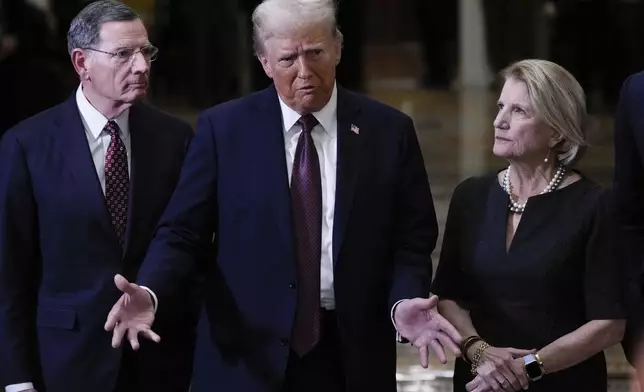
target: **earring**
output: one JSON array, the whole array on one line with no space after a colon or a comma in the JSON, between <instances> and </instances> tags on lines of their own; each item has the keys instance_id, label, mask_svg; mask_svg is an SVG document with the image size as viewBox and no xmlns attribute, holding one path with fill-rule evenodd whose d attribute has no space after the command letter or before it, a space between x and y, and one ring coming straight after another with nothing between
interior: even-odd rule
<instances>
[{"instance_id":1,"label":"earring","mask_svg":"<svg viewBox=\"0 0 644 392\"><path fill-rule=\"evenodd\" d=\"M552 148L549 148L548 152L544 160L544 163L548 163L549 161L549 156Z\"/></svg>"}]
</instances>

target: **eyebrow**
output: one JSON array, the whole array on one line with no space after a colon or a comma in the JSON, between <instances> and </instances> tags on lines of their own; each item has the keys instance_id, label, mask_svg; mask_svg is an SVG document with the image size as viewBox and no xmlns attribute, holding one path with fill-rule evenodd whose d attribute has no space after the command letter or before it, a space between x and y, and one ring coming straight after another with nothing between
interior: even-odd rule
<instances>
[{"instance_id":1,"label":"eyebrow","mask_svg":"<svg viewBox=\"0 0 644 392\"><path fill-rule=\"evenodd\" d=\"M113 50L115 51L123 49L135 49L146 48L154 45L150 44L149 42L142 45L122 45L118 46L114 49Z\"/></svg>"}]
</instances>

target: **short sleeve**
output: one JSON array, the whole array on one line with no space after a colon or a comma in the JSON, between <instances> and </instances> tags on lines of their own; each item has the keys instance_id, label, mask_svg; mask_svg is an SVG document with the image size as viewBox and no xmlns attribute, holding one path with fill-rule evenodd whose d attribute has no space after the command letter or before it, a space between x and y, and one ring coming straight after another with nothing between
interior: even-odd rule
<instances>
[{"instance_id":1,"label":"short sleeve","mask_svg":"<svg viewBox=\"0 0 644 392\"><path fill-rule=\"evenodd\" d=\"M465 236L468 231L465 230L467 223L464 217L468 216L466 198L471 191L468 186L469 179L458 185L454 192L449 205L444 235L436 275L431 288L432 293L439 296L440 299L448 299L460 302L467 302L469 298L466 281L466 277L463 268L463 245L466 241Z\"/></svg>"},{"instance_id":2,"label":"short sleeve","mask_svg":"<svg viewBox=\"0 0 644 392\"><path fill-rule=\"evenodd\" d=\"M589 233L585 251L585 270L584 275L586 316L587 320L612 319L622 319L626 317L625 303L626 285L625 263L616 250L616 237L617 229L612 199L612 192L603 189L595 204L595 209L590 220L588 229Z\"/></svg>"}]
</instances>

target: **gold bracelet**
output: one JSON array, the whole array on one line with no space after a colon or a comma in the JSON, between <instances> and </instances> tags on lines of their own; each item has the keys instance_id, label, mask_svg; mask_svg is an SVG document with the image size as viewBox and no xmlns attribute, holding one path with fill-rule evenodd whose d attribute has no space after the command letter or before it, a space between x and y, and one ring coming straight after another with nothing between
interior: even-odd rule
<instances>
[{"instance_id":1,"label":"gold bracelet","mask_svg":"<svg viewBox=\"0 0 644 392\"><path fill-rule=\"evenodd\" d=\"M476 370L480 363L482 358L481 358L485 350L491 346L487 343L488 342L482 341L480 346L477 349L472 359L471 372L473 375L477 375Z\"/></svg>"},{"instance_id":2,"label":"gold bracelet","mask_svg":"<svg viewBox=\"0 0 644 392\"><path fill-rule=\"evenodd\" d=\"M464 339L460 346L462 357L465 361L467 363L471 365L472 361L468 358L467 353L470 347L481 341L483 341L483 339L476 335L473 335L468 337Z\"/></svg>"}]
</instances>

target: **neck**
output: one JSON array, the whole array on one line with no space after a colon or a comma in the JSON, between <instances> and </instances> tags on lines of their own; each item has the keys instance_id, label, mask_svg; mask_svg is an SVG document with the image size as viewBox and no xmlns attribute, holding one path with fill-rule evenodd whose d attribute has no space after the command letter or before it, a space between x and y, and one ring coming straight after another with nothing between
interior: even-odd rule
<instances>
[{"instance_id":1,"label":"neck","mask_svg":"<svg viewBox=\"0 0 644 392\"><path fill-rule=\"evenodd\" d=\"M83 93L91 105L95 108L108 119L113 119L119 116L123 112L132 106L132 104L120 101L115 101L107 99L94 92L94 90L84 85L83 88Z\"/></svg>"},{"instance_id":2,"label":"neck","mask_svg":"<svg viewBox=\"0 0 644 392\"><path fill-rule=\"evenodd\" d=\"M537 165L532 165L519 162L510 162L510 179L512 186L513 193L518 197L523 200L529 197L540 194L549 184L555 175L557 168L554 163L549 162L547 163L543 162Z\"/></svg>"}]
</instances>

